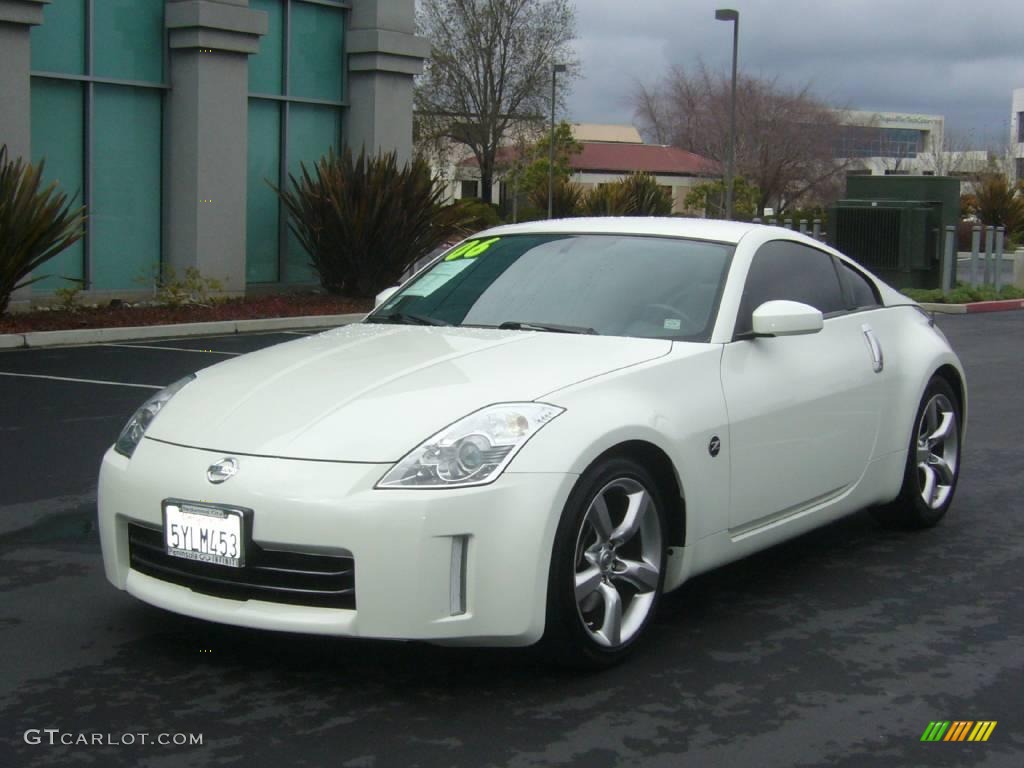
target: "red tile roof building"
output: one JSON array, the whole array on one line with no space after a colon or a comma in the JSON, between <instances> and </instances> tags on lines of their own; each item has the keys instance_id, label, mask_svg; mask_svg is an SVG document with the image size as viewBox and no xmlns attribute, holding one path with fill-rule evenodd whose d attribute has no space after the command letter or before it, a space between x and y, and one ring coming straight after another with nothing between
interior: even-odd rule
<instances>
[{"instance_id":1,"label":"red tile roof building","mask_svg":"<svg viewBox=\"0 0 1024 768\"><path fill-rule=\"evenodd\" d=\"M583 151L571 158L571 167L578 172L626 173L642 171L658 175L689 176L718 176L717 163L690 152L669 146L642 144L583 142Z\"/></svg>"},{"instance_id":2,"label":"red tile roof building","mask_svg":"<svg viewBox=\"0 0 1024 768\"><path fill-rule=\"evenodd\" d=\"M570 157L570 165L573 171L572 180L587 189L617 180L629 173L644 172L654 175L660 185L669 191L673 200L673 213L698 213L686 209L684 201L690 189L708 178L720 178L721 172L719 164L707 158L675 147L642 143L634 130L638 140L614 140L608 141L580 140L582 151ZM479 196L479 177L476 159L471 156L457 164L457 170L452 186L458 197ZM511 146L498 149L497 166L511 165L515 158L515 151ZM500 179L495 179L494 200L505 199L509 192ZM592 128L622 128L622 126L588 126Z\"/></svg>"}]
</instances>

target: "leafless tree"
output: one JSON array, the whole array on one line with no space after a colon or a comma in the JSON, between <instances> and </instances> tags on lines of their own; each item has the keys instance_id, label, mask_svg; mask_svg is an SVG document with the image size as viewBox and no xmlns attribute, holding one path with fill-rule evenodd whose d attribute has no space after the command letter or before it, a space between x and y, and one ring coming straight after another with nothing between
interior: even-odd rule
<instances>
[{"instance_id":1,"label":"leafless tree","mask_svg":"<svg viewBox=\"0 0 1024 768\"><path fill-rule=\"evenodd\" d=\"M793 90L782 87L775 81L740 75L737 87L737 129L736 172L760 190L759 211L772 204L780 213L830 188L850 163L835 159L835 143L840 134L839 115L811 94L808 87ZM723 75L714 74L702 64L692 71L676 68L653 87L637 86L633 103L636 119L649 138L694 152L721 163L725 161L729 137L730 80Z\"/></svg>"},{"instance_id":2,"label":"leafless tree","mask_svg":"<svg viewBox=\"0 0 1024 768\"><path fill-rule=\"evenodd\" d=\"M469 148L480 167L482 199L490 203L498 151L512 124L531 118L541 121L547 113L553 64L570 64L570 71L558 79L563 88L572 75L575 63L569 44L575 33L575 10L570 0L421 0L418 17L419 31L431 40L431 56L416 86L416 105L421 135L441 136Z\"/></svg>"},{"instance_id":3,"label":"leafless tree","mask_svg":"<svg viewBox=\"0 0 1024 768\"><path fill-rule=\"evenodd\" d=\"M982 169L973 167L972 137L971 133L963 133L952 130L944 130L940 143L929 152L923 153L920 157L922 170L929 171L938 176L947 176L964 172L971 172Z\"/></svg>"}]
</instances>

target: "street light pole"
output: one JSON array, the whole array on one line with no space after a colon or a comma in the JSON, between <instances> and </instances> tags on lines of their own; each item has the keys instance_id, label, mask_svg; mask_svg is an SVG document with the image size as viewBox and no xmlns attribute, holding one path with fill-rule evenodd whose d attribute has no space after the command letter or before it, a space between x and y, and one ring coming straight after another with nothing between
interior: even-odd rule
<instances>
[{"instance_id":1,"label":"street light pole","mask_svg":"<svg viewBox=\"0 0 1024 768\"><path fill-rule=\"evenodd\" d=\"M553 188L555 148L555 119L556 97L556 79L558 73L564 73L567 68L565 64L554 64L552 70L551 105L550 128L549 162L548 181L548 204L547 219L553 218Z\"/></svg>"},{"instance_id":2,"label":"street light pole","mask_svg":"<svg viewBox=\"0 0 1024 768\"><path fill-rule=\"evenodd\" d=\"M715 13L716 20L725 21L732 21L734 25L733 36L730 117L730 129L729 144L727 157L726 194L725 206L726 210L726 219L733 219L733 205L735 166L736 129L736 103L737 81L738 47L739 12L733 9L717 9Z\"/></svg>"}]
</instances>

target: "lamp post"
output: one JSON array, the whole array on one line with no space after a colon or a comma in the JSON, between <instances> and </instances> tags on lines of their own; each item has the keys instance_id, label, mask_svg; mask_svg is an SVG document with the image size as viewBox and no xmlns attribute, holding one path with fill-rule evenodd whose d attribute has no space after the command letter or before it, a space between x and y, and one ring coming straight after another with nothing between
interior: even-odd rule
<instances>
[{"instance_id":1,"label":"lamp post","mask_svg":"<svg viewBox=\"0 0 1024 768\"><path fill-rule=\"evenodd\" d=\"M567 68L565 64L553 64L552 71L551 106L550 137L549 156L548 189L548 205L547 218L551 219L553 215L553 183L554 173L553 173L555 153L555 119L556 97L556 82L557 74L566 72Z\"/></svg>"},{"instance_id":2,"label":"lamp post","mask_svg":"<svg viewBox=\"0 0 1024 768\"><path fill-rule=\"evenodd\" d=\"M733 38L730 119L730 129L729 144L727 156L726 194L726 219L733 219L733 201L735 166L736 124L736 106L738 43L739 11L732 9L716 9L715 14L715 19L721 21L730 21L734 23Z\"/></svg>"}]
</instances>

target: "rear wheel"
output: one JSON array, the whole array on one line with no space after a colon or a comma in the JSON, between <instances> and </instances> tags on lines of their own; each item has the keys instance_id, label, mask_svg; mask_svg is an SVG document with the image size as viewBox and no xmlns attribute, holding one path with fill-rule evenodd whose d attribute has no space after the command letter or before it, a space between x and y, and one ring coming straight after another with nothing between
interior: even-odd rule
<instances>
[{"instance_id":1,"label":"rear wheel","mask_svg":"<svg viewBox=\"0 0 1024 768\"><path fill-rule=\"evenodd\" d=\"M611 458L598 463L583 475L568 500L556 536L549 579L547 621L542 647L561 662L576 666L601 667L617 662L634 646L650 622L656 610L664 580L665 542L664 506L656 483L644 467L627 458Z\"/></svg>"},{"instance_id":2,"label":"rear wheel","mask_svg":"<svg viewBox=\"0 0 1024 768\"><path fill-rule=\"evenodd\" d=\"M909 449L903 484L899 496L891 503L874 510L875 516L884 523L910 528L923 528L935 525L944 516L952 502L959 474L960 458L961 416L958 401L949 383L941 377L934 377L929 383L919 406Z\"/></svg>"}]
</instances>

